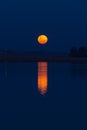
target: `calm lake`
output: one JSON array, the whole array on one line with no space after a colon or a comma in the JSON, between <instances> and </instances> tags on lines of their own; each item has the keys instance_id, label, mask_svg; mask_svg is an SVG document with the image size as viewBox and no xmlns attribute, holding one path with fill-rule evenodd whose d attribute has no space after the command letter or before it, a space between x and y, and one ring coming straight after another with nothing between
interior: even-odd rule
<instances>
[{"instance_id":1,"label":"calm lake","mask_svg":"<svg viewBox=\"0 0 87 130\"><path fill-rule=\"evenodd\" d=\"M0 63L0 124L1 130L7 130L8 128L14 130L21 129L30 130L29 126L32 129L49 129L51 128L55 130L57 128L60 130L64 129L68 129L72 130L81 128L85 130L86 127L85 124L87 120L87 64L78 64L64 63L40 62L36 63L32 62L34 63Z\"/></svg>"}]
</instances>

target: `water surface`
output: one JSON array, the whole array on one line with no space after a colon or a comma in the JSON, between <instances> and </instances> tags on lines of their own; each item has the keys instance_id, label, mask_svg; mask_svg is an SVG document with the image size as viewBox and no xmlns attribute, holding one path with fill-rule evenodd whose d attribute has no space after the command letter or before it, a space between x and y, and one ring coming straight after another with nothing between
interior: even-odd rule
<instances>
[{"instance_id":1,"label":"water surface","mask_svg":"<svg viewBox=\"0 0 87 130\"><path fill-rule=\"evenodd\" d=\"M36 124L36 126L36 127L45 129L46 128L52 128L57 127L60 129L64 128L63 129L67 128L72 129L77 129L80 127L84 128L84 125L79 123L83 123L87 121L87 104L86 106L87 98L87 64L74 64L66 63L38 62L39 63L35 62L31 63L1 63L0 66L0 120L2 124L6 123L7 125L4 126L5 130L8 126L13 129L17 129L21 128L28 129L30 125L33 129L35 126L31 124ZM13 125L15 122L15 126Z\"/></svg>"}]
</instances>

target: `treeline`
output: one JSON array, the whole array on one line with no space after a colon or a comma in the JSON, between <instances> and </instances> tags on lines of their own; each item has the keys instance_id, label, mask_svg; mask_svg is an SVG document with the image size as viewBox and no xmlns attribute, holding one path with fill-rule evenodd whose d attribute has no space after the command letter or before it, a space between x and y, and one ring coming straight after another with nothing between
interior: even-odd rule
<instances>
[{"instance_id":1,"label":"treeline","mask_svg":"<svg viewBox=\"0 0 87 130\"><path fill-rule=\"evenodd\" d=\"M76 47L72 47L70 50L69 55L71 57L87 57L87 48L83 46L77 49Z\"/></svg>"}]
</instances>

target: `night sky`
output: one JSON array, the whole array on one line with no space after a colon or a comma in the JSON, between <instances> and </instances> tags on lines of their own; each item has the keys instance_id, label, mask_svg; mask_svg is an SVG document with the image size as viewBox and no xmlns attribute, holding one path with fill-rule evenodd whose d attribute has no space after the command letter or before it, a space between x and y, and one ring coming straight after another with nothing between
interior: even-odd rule
<instances>
[{"instance_id":1,"label":"night sky","mask_svg":"<svg viewBox=\"0 0 87 130\"><path fill-rule=\"evenodd\" d=\"M73 46L80 47L78 46L83 45L87 46L87 1L85 0L80 1L78 0L42 0L44 1L38 0L2 0L4 1L0 1L0 49L11 49L16 50L31 51L40 50L40 48L47 51L66 51L66 52ZM48 36L49 40L48 44L47 44L43 46L39 46L37 42L37 36L40 34L44 34Z\"/></svg>"}]
</instances>

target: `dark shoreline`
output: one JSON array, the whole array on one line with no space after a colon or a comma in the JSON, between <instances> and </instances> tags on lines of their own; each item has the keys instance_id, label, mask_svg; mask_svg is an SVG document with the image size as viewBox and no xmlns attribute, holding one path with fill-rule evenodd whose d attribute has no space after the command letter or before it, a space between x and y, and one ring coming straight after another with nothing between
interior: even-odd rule
<instances>
[{"instance_id":1,"label":"dark shoreline","mask_svg":"<svg viewBox=\"0 0 87 130\"><path fill-rule=\"evenodd\" d=\"M87 58L85 57L58 57L54 56L52 57L48 56L50 57L46 56L45 57L43 56L33 56L35 57L29 56L8 56L6 57L5 55L4 57L0 57L0 62L40 62L38 61L47 62L68 62L83 63L87 63Z\"/></svg>"}]
</instances>

